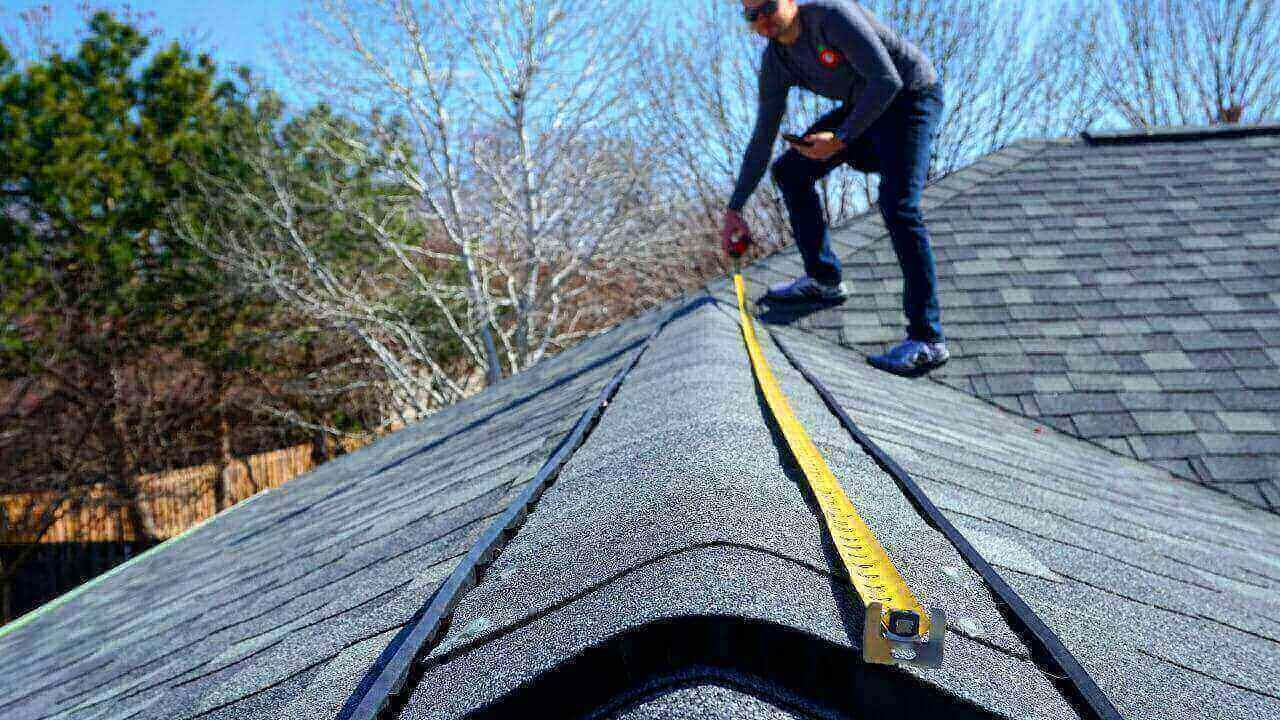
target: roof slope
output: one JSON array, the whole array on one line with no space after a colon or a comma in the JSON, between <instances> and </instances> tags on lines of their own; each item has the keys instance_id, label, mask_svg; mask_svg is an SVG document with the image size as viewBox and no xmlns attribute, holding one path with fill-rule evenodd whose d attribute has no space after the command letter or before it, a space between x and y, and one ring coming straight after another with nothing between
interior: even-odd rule
<instances>
[{"instance_id":1,"label":"roof slope","mask_svg":"<svg viewBox=\"0 0 1280 720\"><path fill-rule=\"evenodd\" d=\"M926 205L937 261L944 326L956 357L934 376L943 382L1129 456L1145 460L1259 506L1280 512L1280 335L1280 126L1096 136L1094 140L1020 143L946 179L926 192ZM900 273L881 220L873 213L834 234L854 296L843 307L806 318L799 324L866 353L901 337ZM793 250L766 261L763 280L793 273L798 267Z\"/></svg>"},{"instance_id":2,"label":"roof slope","mask_svg":"<svg viewBox=\"0 0 1280 720\"><path fill-rule=\"evenodd\" d=\"M1116 455L936 383L905 380L872 369L840 347L802 331L782 330L780 336L871 438L910 473L936 503L1073 652L1125 717L1264 718L1280 713L1280 559L1280 524L1273 516L1177 479L1158 467Z\"/></svg>"},{"instance_id":3,"label":"roof slope","mask_svg":"<svg viewBox=\"0 0 1280 720\"><path fill-rule=\"evenodd\" d=\"M125 718L332 717L394 634L430 597L488 525L520 491L616 370L631 359L657 319L656 315L634 321L377 442L237 507L11 626L0 633L0 715L8 720Z\"/></svg>"}]
</instances>

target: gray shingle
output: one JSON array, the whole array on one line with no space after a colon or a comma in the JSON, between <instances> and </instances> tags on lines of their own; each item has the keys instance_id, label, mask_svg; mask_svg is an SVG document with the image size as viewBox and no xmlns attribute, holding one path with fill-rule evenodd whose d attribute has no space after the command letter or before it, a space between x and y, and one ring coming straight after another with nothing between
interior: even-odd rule
<instances>
[{"instance_id":1,"label":"gray shingle","mask_svg":"<svg viewBox=\"0 0 1280 720\"><path fill-rule=\"evenodd\" d=\"M1227 371L1217 372L1157 372L1153 374L1161 387L1169 391L1193 390L1214 391L1220 391L1238 389L1243 385L1233 372Z\"/></svg>"},{"instance_id":2,"label":"gray shingle","mask_svg":"<svg viewBox=\"0 0 1280 720\"><path fill-rule=\"evenodd\" d=\"M1274 457L1245 457L1209 455L1202 460L1208 468L1215 481L1265 481L1270 482L1280 475L1280 458Z\"/></svg>"},{"instance_id":3,"label":"gray shingle","mask_svg":"<svg viewBox=\"0 0 1280 720\"><path fill-rule=\"evenodd\" d=\"M1123 412L1125 409L1116 393L1054 393L1052 394L1036 394L1036 400L1043 413L1050 415L1073 415L1079 413L1108 413Z\"/></svg>"},{"instance_id":4,"label":"gray shingle","mask_svg":"<svg viewBox=\"0 0 1280 720\"><path fill-rule=\"evenodd\" d=\"M1280 370L1273 368L1266 369L1239 369L1235 373L1245 387L1257 390L1265 390L1280 389Z\"/></svg>"},{"instance_id":5,"label":"gray shingle","mask_svg":"<svg viewBox=\"0 0 1280 720\"><path fill-rule=\"evenodd\" d=\"M1194 432L1196 428L1190 417L1185 412L1175 411L1171 412L1132 412L1131 414L1141 432L1151 434L1186 433Z\"/></svg>"},{"instance_id":6,"label":"gray shingle","mask_svg":"<svg viewBox=\"0 0 1280 720\"><path fill-rule=\"evenodd\" d=\"M1136 434L1139 430L1132 417L1127 413L1075 413L1071 417L1075 425L1077 434L1085 438L1114 437L1121 437Z\"/></svg>"},{"instance_id":7,"label":"gray shingle","mask_svg":"<svg viewBox=\"0 0 1280 720\"><path fill-rule=\"evenodd\" d=\"M1195 434L1184 433L1168 435L1149 435L1133 436L1128 439L1137 457L1141 459L1162 459L1185 458L1201 456L1206 453L1206 448Z\"/></svg>"},{"instance_id":8,"label":"gray shingle","mask_svg":"<svg viewBox=\"0 0 1280 720\"><path fill-rule=\"evenodd\" d=\"M1235 412L1223 411L1216 414L1229 431L1244 433L1266 433L1280 431L1280 420L1274 412Z\"/></svg>"}]
</instances>

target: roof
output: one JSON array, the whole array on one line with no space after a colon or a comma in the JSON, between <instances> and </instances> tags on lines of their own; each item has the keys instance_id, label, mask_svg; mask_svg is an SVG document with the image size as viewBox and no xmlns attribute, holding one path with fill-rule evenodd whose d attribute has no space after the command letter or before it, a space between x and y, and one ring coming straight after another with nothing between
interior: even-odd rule
<instances>
[{"instance_id":1,"label":"roof","mask_svg":"<svg viewBox=\"0 0 1280 720\"><path fill-rule=\"evenodd\" d=\"M782 687L817 710L858 716L873 710L850 698L815 698L816 682L788 684L753 656L789 657L785 638L743 628L749 622L809 635L797 666L837 666L836 687L871 683L851 651L860 645L859 603L830 569L838 565L793 470L779 459L779 441L763 419L734 318L722 309L704 308L665 329L620 390L596 429L477 587L464 596L399 718L459 718L482 710L579 709L575 695L541 688L623 686L646 633L673 636L703 664ZM1280 526L1273 516L1170 476L1164 469L1113 454L937 383L907 381L872 370L846 350L810 333L776 330L877 441L902 463L1083 662L1127 718L1179 717L1205 707L1213 717L1260 717L1280 709L1273 676L1280 667L1274 597ZM765 351L801 420L921 601L947 609L952 621L942 670L908 671L917 702L939 702L930 692L952 697L949 715L980 708L1006 717L1075 718L1076 712L1020 639L982 584L946 541L924 522L885 473L863 454L772 342ZM683 691L686 717L704 700L705 689ZM608 666L611 643L627 644L627 660ZM774 704L776 695L748 686L753 703ZM665 624L678 622L681 632L665 633Z\"/></svg>"},{"instance_id":2,"label":"roof","mask_svg":"<svg viewBox=\"0 0 1280 720\"><path fill-rule=\"evenodd\" d=\"M333 717L381 650L447 578L490 523L524 487L610 377L634 356L656 317L635 320L411 426L229 510L0 631L0 715L9 720L36 718L109 718L280 717Z\"/></svg>"},{"instance_id":3,"label":"roof","mask_svg":"<svg viewBox=\"0 0 1280 720\"><path fill-rule=\"evenodd\" d=\"M1094 136L1096 141L1025 142L1014 145L929 188L925 205L936 256L944 325L954 358L935 379L1124 455L1147 461L1261 507L1280 512L1280 331L1280 125L1253 127L1174 129ZM865 354L901 336L901 276L882 221L872 212L835 235L854 297L842 307L802 319L800 324ZM793 251L765 261L769 280L794 273L797 257Z\"/></svg>"},{"instance_id":4,"label":"roof","mask_svg":"<svg viewBox=\"0 0 1280 720\"><path fill-rule=\"evenodd\" d=\"M844 487L922 602L948 610L947 660L939 670L867 666L860 661L861 604L848 585L815 508L757 394L726 284L715 283L703 294L626 323L458 405L243 504L0 632L0 713L7 718L333 718L407 647L421 624L435 623L388 718L498 717L535 709L541 716L812 718L899 712L909 716L1069 718L1087 716L1010 612L828 408L813 385L781 351L780 342L871 438L911 476L1082 664L1126 718L1269 718L1280 714L1280 521L1274 514L1175 475L1156 463L1113 450L976 396L966 374L911 381L871 370L844 332L847 310L772 320L760 340L782 388ZM1017 146L930 188L931 217L945 223L946 209L1022 162L1077 143ZM837 234L850 268L881 248L871 220ZM797 262L786 250L747 270L755 289ZM981 344L956 337L965 356L984 357Z\"/></svg>"}]
</instances>

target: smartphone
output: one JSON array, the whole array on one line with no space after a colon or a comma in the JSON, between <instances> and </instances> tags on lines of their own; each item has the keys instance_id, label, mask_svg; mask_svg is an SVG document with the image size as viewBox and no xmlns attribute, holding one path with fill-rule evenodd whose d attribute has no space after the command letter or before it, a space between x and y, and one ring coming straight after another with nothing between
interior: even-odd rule
<instances>
[{"instance_id":1,"label":"smartphone","mask_svg":"<svg viewBox=\"0 0 1280 720\"><path fill-rule=\"evenodd\" d=\"M801 146L808 147L813 145L813 143L804 139L804 137L788 133L783 133L782 136L787 141Z\"/></svg>"}]
</instances>

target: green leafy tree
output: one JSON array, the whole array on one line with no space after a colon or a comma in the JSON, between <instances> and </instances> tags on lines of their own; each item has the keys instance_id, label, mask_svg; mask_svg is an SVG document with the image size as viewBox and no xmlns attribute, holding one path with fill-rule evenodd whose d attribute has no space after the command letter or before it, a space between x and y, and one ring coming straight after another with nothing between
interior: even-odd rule
<instances>
[{"instance_id":1,"label":"green leafy tree","mask_svg":"<svg viewBox=\"0 0 1280 720\"><path fill-rule=\"evenodd\" d=\"M106 12L92 16L87 34L73 56L56 52L18 69L7 49L0 54L0 190L6 222L0 224L0 341L5 351L2 370L7 381L22 380L42 405L57 404L62 418L75 417L87 435L60 472L20 479L27 486L74 486L73 476L110 483L131 513L132 524L146 540L155 536L154 524L140 510L133 476L165 465L164 456L197 430L190 419L210 393L176 396L170 391L183 385L183 366L173 358L213 361L229 370L244 362L238 337L226 331L244 324L247 305L220 288L220 275L204 255L174 238L165 208L190 183L195 165L234 162L219 155L220 139L230 127L254 120L234 83L218 79L212 59L172 44L147 57L150 39ZM17 439L10 451L21 453L39 427L6 435ZM160 443L155 435L170 432Z\"/></svg>"}]
</instances>

